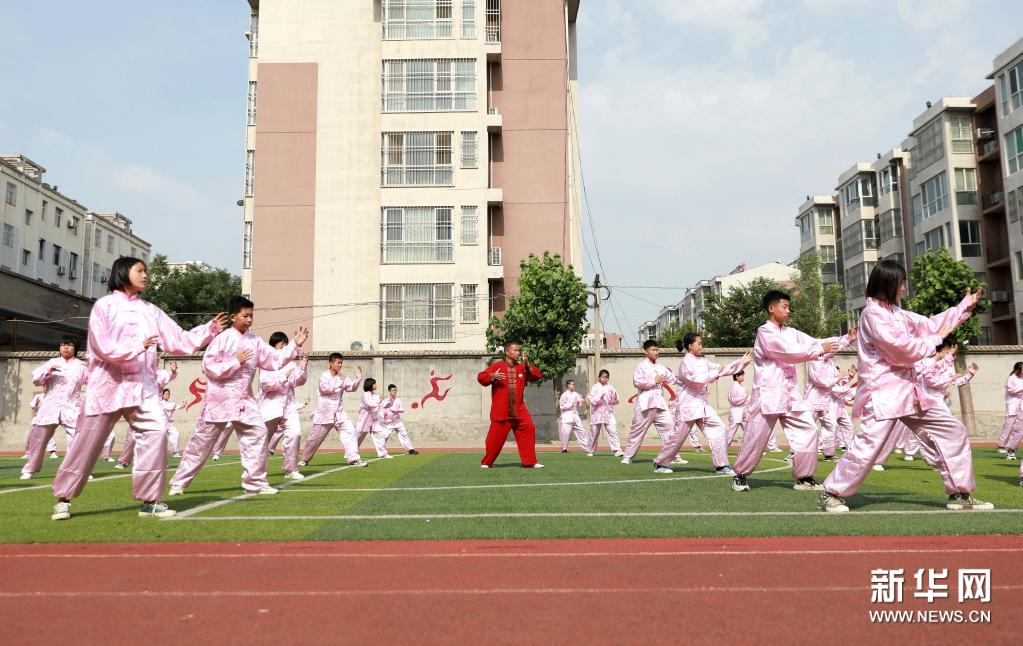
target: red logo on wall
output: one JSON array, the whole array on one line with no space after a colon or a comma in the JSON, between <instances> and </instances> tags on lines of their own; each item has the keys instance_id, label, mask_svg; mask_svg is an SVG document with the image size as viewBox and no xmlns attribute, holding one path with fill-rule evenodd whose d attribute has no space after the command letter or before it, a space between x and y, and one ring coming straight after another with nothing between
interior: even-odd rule
<instances>
[{"instance_id":1,"label":"red logo on wall","mask_svg":"<svg viewBox=\"0 0 1023 646\"><path fill-rule=\"evenodd\" d=\"M444 401L451 389L450 387L445 390L443 394L440 395L439 382L450 380L453 375L449 375L446 377L439 377L435 376L435 371L431 370L431 379L430 377L431 392L422 398L420 402L413 402L410 408L416 409L424 406L426 401L430 399L434 399L440 402Z\"/></svg>"},{"instance_id":2,"label":"red logo on wall","mask_svg":"<svg viewBox=\"0 0 1023 646\"><path fill-rule=\"evenodd\" d=\"M188 388L189 392L193 395L194 399L184 408L188 410L195 405L201 402L206 389L207 382L200 377L192 381Z\"/></svg>"}]
</instances>

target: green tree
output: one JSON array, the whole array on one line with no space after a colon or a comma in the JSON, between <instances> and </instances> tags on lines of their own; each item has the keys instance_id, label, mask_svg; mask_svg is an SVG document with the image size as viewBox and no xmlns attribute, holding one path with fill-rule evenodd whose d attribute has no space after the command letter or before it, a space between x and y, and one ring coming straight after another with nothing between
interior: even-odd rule
<instances>
[{"instance_id":1,"label":"green tree","mask_svg":"<svg viewBox=\"0 0 1023 646\"><path fill-rule=\"evenodd\" d=\"M575 368L582 340L587 330L587 287L575 273L571 265L564 266L560 256L544 252L542 259L532 254L520 263L519 296L510 298L504 317L491 317L486 333L488 350L493 351L503 344L506 339L519 339L531 363L535 364L543 374L543 381L553 380L555 394L560 395L562 377Z\"/></svg>"},{"instance_id":2,"label":"green tree","mask_svg":"<svg viewBox=\"0 0 1023 646\"><path fill-rule=\"evenodd\" d=\"M694 323L690 321L685 321L681 326L672 324L663 330L656 340L659 347L669 349L676 347L676 343L682 341L685 334L690 332L695 333L699 332Z\"/></svg>"},{"instance_id":3,"label":"green tree","mask_svg":"<svg viewBox=\"0 0 1023 646\"><path fill-rule=\"evenodd\" d=\"M149 262L149 281L142 297L166 311L182 328L189 329L207 321L215 314L225 310L231 297L241 293L241 276L233 275L226 269L192 265L180 270L171 270L168 266L166 255L158 254Z\"/></svg>"},{"instance_id":4,"label":"green tree","mask_svg":"<svg viewBox=\"0 0 1023 646\"><path fill-rule=\"evenodd\" d=\"M763 277L754 279L746 285L737 285L723 298L713 295L709 297L702 313L705 329L704 344L716 347L752 347L756 337L756 330L767 320L762 305L763 297L768 291L781 288L775 281Z\"/></svg>"},{"instance_id":5,"label":"green tree","mask_svg":"<svg viewBox=\"0 0 1023 646\"><path fill-rule=\"evenodd\" d=\"M821 276L819 256L815 253L809 253L799 258L797 265L799 272L793 275L795 286L792 292L791 313L789 325L815 338L825 338L841 334L842 325L848 320L845 310L845 301L844 290L840 284L823 285Z\"/></svg>"},{"instance_id":6,"label":"green tree","mask_svg":"<svg viewBox=\"0 0 1023 646\"><path fill-rule=\"evenodd\" d=\"M937 252L931 251L916 257L909 275L913 296L905 300L904 306L909 310L925 316L932 316L959 304L968 288L974 291L986 286L977 279L973 272L964 262L954 260L943 247ZM966 371L966 363L964 355L968 349L970 340L979 337L981 330L979 319L973 316L951 333L950 338L960 347L955 362L957 372L962 373ZM964 423L970 432L974 432L976 427L972 393L969 383L959 387L960 403ZM981 314L989 308L991 302L982 298L973 311Z\"/></svg>"}]
</instances>

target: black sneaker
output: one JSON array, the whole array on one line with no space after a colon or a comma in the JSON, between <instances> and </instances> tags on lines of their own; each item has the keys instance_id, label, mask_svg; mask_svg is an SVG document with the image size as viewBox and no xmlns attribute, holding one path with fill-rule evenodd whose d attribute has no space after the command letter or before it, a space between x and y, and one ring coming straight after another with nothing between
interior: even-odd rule
<instances>
[{"instance_id":1,"label":"black sneaker","mask_svg":"<svg viewBox=\"0 0 1023 646\"><path fill-rule=\"evenodd\" d=\"M568 450L567 449L563 449L562 448L561 453L568 453Z\"/></svg>"},{"instance_id":2,"label":"black sneaker","mask_svg":"<svg viewBox=\"0 0 1023 646\"><path fill-rule=\"evenodd\" d=\"M824 462L834 462L835 460L835 456L833 455L825 455L823 459Z\"/></svg>"},{"instance_id":3,"label":"black sneaker","mask_svg":"<svg viewBox=\"0 0 1023 646\"><path fill-rule=\"evenodd\" d=\"M805 477L795 482L793 486L793 490L808 491L815 490L820 491L824 490L823 484L819 483L812 477Z\"/></svg>"},{"instance_id":4,"label":"black sneaker","mask_svg":"<svg viewBox=\"0 0 1023 646\"><path fill-rule=\"evenodd\" d=\"M746 476L737 474L733 477L733 481L732 490L735 492L749 491L750 489L747 483Z\"/></svg>"},{"instance_id":5,"label":"black sneaker","mask_svg":"<svg viewBox=\"0 0 1023 646\"><path fill-rule=\"evenodd\" d=\"M420 453L415 449L410 449L408 452L409 455L417 455Z\"/></svg>"}]
</instances>

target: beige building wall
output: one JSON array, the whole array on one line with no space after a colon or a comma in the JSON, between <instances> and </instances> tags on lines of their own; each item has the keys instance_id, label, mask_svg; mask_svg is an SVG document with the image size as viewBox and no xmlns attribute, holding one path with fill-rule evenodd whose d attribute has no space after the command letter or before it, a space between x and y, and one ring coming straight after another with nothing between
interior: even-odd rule
<instances>
[{"instance_id":1,"label":"beige building wall","mask_svg":"<svg viewBox=\"0 0 1023 646\"><path fill-rule=\"evenodd\" d=\"M1007 225L1012 269L1011 273L1014 294L1013 303L1023 303L1023 163L1017 163L1016 170L1012 171L1009 163L1010 145L1009 138L1023 137L1023 75L1023 37L994 59L992 77L995 88L995 109L997 116L997 130L1004 176L1003 183L1003 195L1006 205ZM1018 338L1023 338L1023 312L1019 311L1017 306L1016 319ZM1013 93L1010 75L1015 75L1017 91Z\"/></svg>"}]
</instances>

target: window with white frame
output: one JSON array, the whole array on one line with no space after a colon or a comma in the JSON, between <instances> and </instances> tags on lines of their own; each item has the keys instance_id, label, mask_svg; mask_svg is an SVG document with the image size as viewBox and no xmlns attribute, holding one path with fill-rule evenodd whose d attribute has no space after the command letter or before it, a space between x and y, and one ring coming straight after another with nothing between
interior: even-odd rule
<instances>
[{"instance_id":1,"label":"window with white frame","mask_svg":"<svg viewBox=\"0 0 1023 646\"><path fill-rule=\"evenodd\" d=\"M837 259L835 246L829 245L821 245L819 257L820 265L820 272L823 274L835 274L837 270Z\"/></svg>"},{"instance_id":2,"label":"window with white frame","mask_svg":"<svg viewBox=\"0 0 1023 646\"><path fill-rule=\"evenodd\" d=\"M942 227L938 227L929 231L924 234L925 251L937 251L945 246L945 241L943 229Z\"/></svg>"},{"instance_id":3,"label":"window with white frame","mask_svg":"<svg viewBox=\"0 0 1023 646\"><path fill-rule=\"evenodd\" d=\"M841 195L842 193L843 202L847 210L859 209L859 182L854 180L842 188Z\"/></svg>"},{"instance_id":4,"label":"window with white frame","mask_svg":"<svg viewBox=\"0 0 1023 646\"><path fill-rule=\"evenodd\" d=\"M382 136L381 160L382 162L381 175L382 186L442 186L451 185L453 181L452 158L452 132L384 132Z\"/></svg>"},{"instance_id":5,"label":"window with white frame","mask_svg":"<svg viewBox=\"0 0 1023 646\"><path fill-rule=\"evenodd\" d=\"M461 134L462 153L461 158L461 167L466 169L477 168L478 164L478 139L476 131L463 131Z\"/></svg>"},{"instance_id":6,"label":"window with white frame","mask_svg":"<svg viewBox=\"0 0 1023 646\"><path fill-rule=\"evenodd\" d=\"M952 114L949 119L951 132L951 149L953 153L973 153L973 141L972 120L969 114Z\"/></svg>"},{"instance_id":7,"label":"window with white frame","mask_svg":"<svg viewBox=\"0 0 1023 646\"><path fill-rule=\"evenodd\" d=\"M491 43L497 43L501 42L501 0L486 0L485 21L486 19L486 42Z\"/></svg>"},{"instance_id":8,"label":"window with white frame","mask_svg":"<svg viewBox=\"0 0 1023 646\"><path fill-rule=\"evenodd\" d=\"M388 40L416 40L453 38L452 0L382 0L382 19L383 39Z\"/></svg>"},{"instance_id":9,"label":"window with white frame","mask_svg":"<svg viewBox=\"0 0 1023 646\"><path fill-rule=\"evenodd\" d=\"M17 187L15 183L8 181L6 184L6 189L5 200L8 205L16 206L17 200Z\"/></svg>"},{"instance_id":10,"label":"window with white frame","mask_svg":"<svg viewBox=\"0 0 1023 646\"><path fill-rule=\"evenodd\" d=\"M476 4L475 0L461 0L461 39L476 39Z\"/></svg>"},{"instance_id":11,"label":"window with white frame","mask_svg":"<svg viewBox=\"0 0 1023 646\"><path fill-rule=\"evenodd\" d=\"M381 288L382 294L380 316L380 343L450 342L454 340L453 295L453 284L382 284Z\"/></svg>"},{"instance_id":12,"label":"window with white frame","mask_svg":"<svg viewBox=\"0 0 1023 646\"><path fill-rule=\"evenodd\" d=\"M32 215L33 217L33 211L26 209L25 212L25 225L27 226L31 225Z\"/></svg>"},{"instance_id":13,"label":"window with white frame","mask_svg":"<svg viewBox=\"0 0 1023 646\"><path fill-rule=\"evenodd\" d=\"M1005 134L1006 150L1006 157L1008 170L1008 174L1015 173L1023 168L1023 125Z\"/></svg>"},{"instance_id":14,"label":"window with white frame","mask_svg":"<svg viewBox=\"0 0 1023 646\"><path fill-rule=\"evenodd\" d=\"M63 210L59 207L55 207L54 212L54 223L57 228L60 228L62 223Z\"/></svg>"},{"instance_id":15,"label":"window with white frame","mask_svg":"<svg viewBox=\"0 0 1023 646\"><path fill-rule=\"evenodd\" d=\"M4 222L3 227L3 246L13 248L14 246L16 228L13 226Z\"/></svg>"},{"instance_id":16,"label":"window with white frame","mask_svg":"<svg viewBox=\"0 0 1023 646\"><path fill-rule=\"evenodd\" d=\"M107 246L106 248L108 253L114 253L114 239L113 235L109 234L107 236Z\"/></svg>"},{"instance_id":17,"label":"window with white frame","mask_svg":"<svg viewBox=\"0 0 1023 646\"><path fill-rule=\"evenodd\" d=\"M916 145L912 148L913 162L911 168L911 174L915 175L922 170L944 157L943 132L943 121L938 117L921 129L916 138Z\"/></svg>"},{"instance_id":18,"label":"window with white frame","mask_svg":"<svg viewBox=\"0 0 1023 646\"><path fill-rule=\"evenodd\" d=\"M853 299L861 297L865 295L865 289L867 278L875 263L871 262L866 262L857 264L845 271L845 289L848 297Z\"/></svg>"},{"instance_id":19,"label":"window with white frame","mask_svg":"<svg viewBox=\"0 0 1023 646\"><path fill-rule=\"evenodd\" d=\"M252 221L245 221L243 225L243 268L250 269L252 266Z\"/></svg>"},{"instance_id":20,"label":"window with white frame","mask_svg":"<svg viewBox=\"0 0 1023 646\"><path fill-rule=\"evenodd\" d=\"M1000 79L1001 90L1003 99L1003 115L1015 110L1023 106L1023 63L1020 63L1009 69ZM1008 107L1011 101L1011 109Z\"/></svg>"},{"instance_id":21,"label":"window with white frame","mask_svg":"<svg viewBox=\"0 0 1023 646\"><path fill-rule=\"evenodd\" d=\"M130 247L129 257L135 258L136 257L136 248L133 246Z\"/></svg>"},{"instance_id":22,"label":"window with white frame","mask_svg":"<svg viewBox=\"0 0 1023 646\"><path fill-rule=\"evenodd\" d=\"M254 150L246 150L246 156L244 186L245 196L250 197L254 195Z\"/></svg>"},{"instance_id":23,"label":"window with white frame","mask_svg":"<svg viewBox=\"0 0 1023 646\"><path fill-rule=\"evenodd\" d=\"M873 250L877 250L879 243L878 234L879 234L877 225L875 221L870 219L862 220L863 232L863 245L864 249Z\"/></svg>"},{"instance_id":24,"label":"window with white frame","mask_svg":"<svg viewBox=\"0 0 1023 646\"><path fill-rule=\"evenodd\" d=\"M817 210L818 230L821 234L833 234L834 232L833 212L829 209L821 208Z\"/></svg>"},{"instance_id":25,"label":"window with white frame","mask_svg":"<svg viewBox=\"0 0 1023 646\"><path fill-rule=\"evenodd\" d=\"M977 203L976 169L972 168L955 168L955 177L956 203L959 205L973 205Z\"/></svg>"},{"instance_id":26,"label":"window with white frame","mask_svg":"<svg viewBox=\"0 0 1023 646\"><path fill-rule=\"evenodd\" d=\"M1003 74L998 77L1000 99L1001 97L1002 113L1004 117L1010 113L1009 105L1009 95L1007 91L1007 74Z\"/></svg>"},{"instance_id":27,"label":"window with white frame","mask_svg":"<svg viewBox=\"0 0 1023 646\"><path fill-rule=\"evenodd\" d=\"M980 223L976 221L970 221L960 220L959 225L959 231L961 254L964 257L982 257L982 251L980 233Z\"/></svg>"},{"instance_id":28,"label":"window with white frame","mask_svg":"<svg viewBox=\"0 0 1023 646\"><path fill-rule=\"evenodd\" d=\"M30 264L31 260L31 252L26 249L22 249L22 266L26 266L26 267Z\"/></svg>"},{"instance_id":29,"label":"window with white frame","mask_svg":"<svg viewBox=\"0 0 1023 646\"><path fill-rule=\"evenodd\" d=\"M461 245L478 245L478 225L477 206L461 206Z\"/></svg>"},{"instance_id":30,"label":"window with white frame","mask_svg":"<svg viewBox=\"0 0 1023 646\"><path fill-rule=\"evenodd\" d=\"M880 241L883 242L896 238L902 237L903 233L903 227L901 209L892 209L881 214L879 218L880 227Z\"/></svg>"},{"instance_id":31,"label":"window with white frame","mask_svg":"<svg viewBox=\"0 0 1023 646\"><path fill-rule=\"evenodd\" d=\"M853 223L842 230L842 235L844 256L851 258L862 253L865 249L863 220L857 220Z\"/></svg>"},{"instance_id":32,"label":"window with white frame","mask_svg":"<svg viewBox=\"0 0 1023 646\"><path fill-rule=\"evenodd\" d=\"M477 284L461 284L460 322L464 324L470 324L478 322Z\"/></svg>"},{"instance_id":33,"label":"window with white frame","mask_svg":"<svg viewBox=\"0 0 1023 646\"><path fill-rule=\"evenodd\" d=\"M922 219L926 219L935 215L948 207L949 203L948 194L947 176L945 171L942 172L926 181L921 186L921 209Z\"/></svg>"},{"instance_id":34,"label":"window with white frame","mask_svg":"<svg viewBox=\"0 0 1023 646\"><path fill-rule=\"evenodd\" d=\"M873 176L872 174L868 176L861 176L859 179L859 189L860 203L865 206L876 206L877 202L874 193Z\"/></svg>"},{"instance_id":35,"label":"window with white frame","mask_svg":"<svg viewBox=\"0 0 1023 646\"><path fill-rule=\"evenodd\" d=\"M386 264L445 263L453 263L453 228L452 217L453 207L386 207L382 208L381 233L381 263Z\"/></svg>"},{"instance_id":36,"label":"window with white frame","mask_svg":"<svg viewBox=\"0 0 1023 646\"><path fill-rule=\"evenodd\" d=\"M247 110L247 125L255 125L256 121L256 111L257 89L257 81L250 81L249 84Z\"/></svg>"},{"instance_id":37,"label":"window with white frame","mask_svg":"<svg viewBox=\"0 0 1023 646\"><path fill-rule=\"evenodd\" d=\"M891 167L885 167L878 173L879 193L882 196L892 192L893 189L897 191L897 182L893 180L893 171Z\"/></svg>"},{"instance_id":38,"label":"window with white frame","mask_svg":"<svg viewBox=\"0 0 1023 646\"><path fill-rule=\"evenodd\" d=\"M385 60L382 64L382 112L423 112L476 111L476 63L474 59L407 59L403 60Z\"/></svg>"},{"instance_id":39,"label":"window with white frame","mask_svg":"<svg viewBox=\"0 0 1023 646\"><path fill-rule=\"evenodd\" d=\"M248 36L250 45L250 57L258 57L258 40L259 14L254 12L250 17L250 27Z\"/></svg>"}]
</instances>

